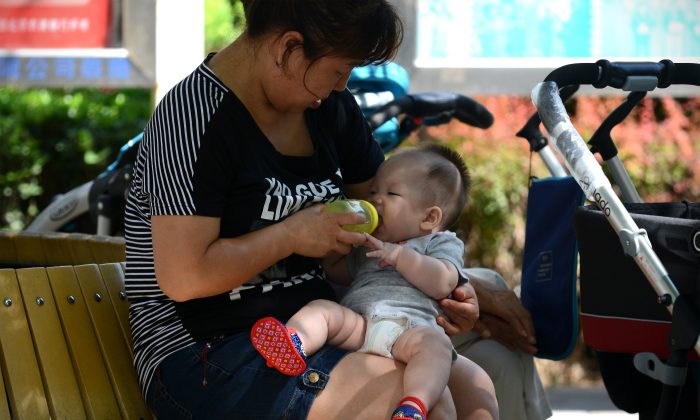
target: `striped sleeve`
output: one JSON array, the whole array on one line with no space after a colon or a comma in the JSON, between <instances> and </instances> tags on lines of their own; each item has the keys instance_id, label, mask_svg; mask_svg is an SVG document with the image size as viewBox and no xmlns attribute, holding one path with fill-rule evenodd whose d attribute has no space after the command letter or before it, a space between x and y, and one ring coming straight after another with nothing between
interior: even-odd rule
<instances>
[{"instance_id":1,"label":"striped sleeve","mask_svg":"<svg viewBox=\"0 0 700 420\"><path fill-rule=\"evenodd\" d=\"M197 211L193 195L193 177L195 165L205 128L223 100L226 89L215 79L202 72L196 72L175 86L163 99L158 106L145 130L142 153L146 154L143 175L143 192L149 196L152 215L194 215Z\"/></svg>"}]
</instances>

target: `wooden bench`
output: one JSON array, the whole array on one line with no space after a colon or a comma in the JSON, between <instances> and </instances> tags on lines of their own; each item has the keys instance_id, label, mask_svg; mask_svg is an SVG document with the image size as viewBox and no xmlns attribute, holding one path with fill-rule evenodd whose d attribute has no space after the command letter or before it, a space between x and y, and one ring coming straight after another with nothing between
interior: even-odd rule
<instances>
[{"instance_id":1,"label":"wooden bench","mask_svg":"<svg viewBox=\"0 0 700 420\"><path fill-rule=\"evenodd\" d=\"M128 305L123 293L123 267L119 262L73 266L39 267L12 269L0 269L0 342L3 385L8 401L0 401L0 418L31 419L53 418L58 419L148 419L152 416L142 397L132 359L128 318Z\"/></svg>"},{"instance_id":2,"label":"wooden bench","mask_svg":"<svg viewBox=\"0 0 700 420\"><path fill-rule=\"evenodd\" d=\"M57 233L0 232L0 268L0 287L0 419L153 419L143 399L132 360L133 353L128 315L128 304L124 290L124 239L89 235Z\"/></svg>"}]
</instances>

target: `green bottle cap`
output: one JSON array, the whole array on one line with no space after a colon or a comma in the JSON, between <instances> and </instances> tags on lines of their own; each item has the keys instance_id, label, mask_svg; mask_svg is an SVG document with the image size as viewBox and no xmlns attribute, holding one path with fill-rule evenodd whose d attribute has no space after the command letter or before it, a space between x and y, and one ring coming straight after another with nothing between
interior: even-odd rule
<instances>
[{"instance_id":1,"label":"green bottle cap","mask_svg":"<svg viewBox=\"0 0 700 420\"><path fill-rule=\"evenodd\" d=\"M378 224L378 213L376 209L370 202L363 200L358 200L361 206L366 209L365 215L368 219L367 223L369 226L365 232L370 234L377 228Z\"/></svg>"},{"instance_id":2,"label":"green bottle cap","mask_svg":"<svg viewBox=\"0 0 700 420\"><path fill-rule=\"evenodd\" d=\"M378 224L378 214L376 208L370 203L364 200L352 199L345 200L338 200L325 205L325 210L331 212L337 213L342 212L352 212L364 214L366 220L364 223L344 225L343 229L347 231L362 233L372 233L376 228Z\"/></svg>"}]
</instances>

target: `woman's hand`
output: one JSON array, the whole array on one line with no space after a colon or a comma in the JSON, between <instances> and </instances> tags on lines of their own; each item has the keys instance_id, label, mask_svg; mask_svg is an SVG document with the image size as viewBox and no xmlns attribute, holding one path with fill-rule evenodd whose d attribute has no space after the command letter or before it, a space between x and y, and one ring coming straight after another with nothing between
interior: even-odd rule
<instances>
[{"instance_id":1,"label":"woman's hand","mask_svg":"<svg viewBox=\"0 0 700 420\"><path fill-rule=\"evenodd\" d=\"M520 351L531 354L536 354L537 349L534 336L524 336L519 333L509 324L499 317L486 313L482 313L481 317L474 327L474 331L478 332L483 338L489 338L498 341L512 351Z\"/></svg>"},{"instance_id":2,"label":"woman's hand","mask_svg":"<svg viewBox=\"0 0 700 420\"><path fill-rule=\"evenodd\" d=\"M534 326L530 314L522 305L519 299L512 290L494 285L486 281L480 281L472 276L472 280L479 300L481 311L481 317L474 327L475 331L485 338L489 338L499 341L511 350L519 350L532 354L537 352Z\"/></svg>"},{"instance_id":3,"label":"woman's hand","mask_svg":"<svg viewBox=\"0 0 700 420\"><path fill-rule=\"evenodd\" d=\"M319 258L324 257L333 252L345 255L349 253L353 245L362 244L365 240L364 234L346 231L342 229L342 225L364 223L364 216L353 213L333 213L323 211L324 205L315 205L297 212L280 222L288 232L287 236L292 241L294 253L305 256Z\"/></svg>"},{"instance_id":4,"label":"woman's hand","mask_svg":"<svg viewBox=\"0 0 700 420\"><path fill-rule=\"evenodd\" d=\"M472 329L479 318L479 312L480 308L477 299L475 290L471 283L467 283L459 286L453 291L451 298L446 298L439 301L439 304L445 315L438 316L437 321L447 334L451 336L467 332Z\"/></svg>"}]
</instances>

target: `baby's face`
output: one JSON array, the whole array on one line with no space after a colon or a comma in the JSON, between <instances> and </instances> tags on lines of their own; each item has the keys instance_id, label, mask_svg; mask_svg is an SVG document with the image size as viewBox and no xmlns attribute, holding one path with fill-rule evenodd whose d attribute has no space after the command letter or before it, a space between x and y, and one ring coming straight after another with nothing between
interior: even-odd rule
<instances>
[{"instance_id":1,"label":"baby's face","mask_svg":"<svg viewBox=\"0 0 700 420\"><path fill-rule=\"evenodd\" d=\"M424 184L423 176L426 170L425 163L410 156L395 155L389 159L380 166L373 182L370 192L369 201L376 206L379 217L379 225L372 235L383 241L395 243L430 233L421 229L421 222L425 219L427 208L423 202L421 195L421 189Z\"/></svg>"}]
</instances>

